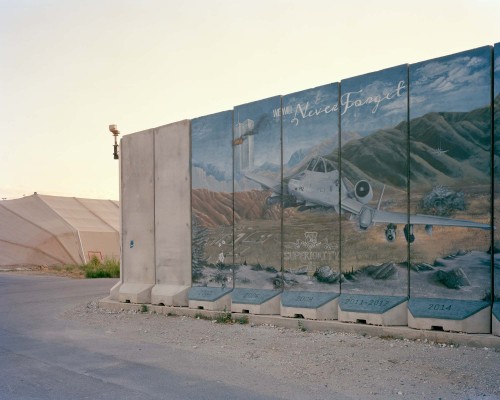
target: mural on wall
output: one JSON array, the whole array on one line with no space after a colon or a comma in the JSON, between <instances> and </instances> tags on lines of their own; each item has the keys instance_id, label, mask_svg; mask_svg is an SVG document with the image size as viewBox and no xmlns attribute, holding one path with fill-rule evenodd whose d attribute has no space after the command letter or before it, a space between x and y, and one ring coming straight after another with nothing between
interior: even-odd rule
<instances>
[{"instance_id":1,"label":"mural on wall","mask_svg":"<svg viewBox=\"0 0 500 400\"><path fill-rule=\"evenodd\" d=\"M283 129L283 249L283 286L284 290L330 291L339 292L340 277L339 262L339 215L337 211L339 207L338 186L334 183L339 180L338 166L333 160L337 156L339 140L338 129L338 84L335 83L283 96L281 109Z\"/></svg>"},{"instance_id":2,"label":"mural on wall","mask_svg":"<svg viewBox=\"0 0 500 400\"><path fill-rule=\"evenodd\" d=\"M494 187L495 191L494 196L494 223L498 230L494 232L495 237L494 246L494 298L497 303L500 303L500 237L498 231L500 228L499 220L500 222L500 42L494 45L494 100L493 104L494 110L494 179L495 177ZM497 317L500 321L500 306L497 310L498 315Z\"/></svg>"},{"instance_id":3,"label":"mural on wall","mask_svg":"<svg viewBox=\"0 0 500 400\"><path fill-rule=\"evenodd\" d=\"M407 156L408 136L407 125L407 99L408 93L407 64L344 80L341 84L340 118L341 122L341 207L344 214L342 219L341 264L343 280L341 293L401 296L407 296L408 280L407 245L402 230L407 221L407 173L408 169Z\"/></svg>"},{"instance_id":4,"label":"mural on wall","mask_svg":"<svg viewBox=\"0 0 500 400\"><path fill-rule=\"evenodd\" d=\"M232 134L233 114L231 110L191 120L191 166L192 188L192 274L193 286L226 287L232 287L233 283L232 265L233 261L233 167Z\"/></svg>"},{"instance_id":5,"label":"mural on wall","mask_svg":"<svg viewBox=\"0 0 500 400\"><path fill-rule=\"evenodd\" d=\"M412 298L438 298L464 300L489 300L491 295L490 216L491 86L491 47L488 46L411 65L409 73L410 91L410 208L411 214L427 214L433 216L424 226L418 226L418 217L411 221L406 233L410 242L410 294Z\"/></svg>"},{"instance_id":6,"label":"mural on wall","mask_svg":"<svg viewBox=\"0 0 500 400\"><path fill-rule=\"evenodd\" d=\"M280 288L282 283L281 258L281 181L282 177L281 158L281 96L271 98L238 106L234 108L233 138L232 142L234 158L234 257L235 287L242 288L273 289Z\"/></svg>"},{"instance_id":7,"label":"mural on wall","mask_svg":"<svg viewBox=\"0 0 500 400\"><path fill-rule=\"evenodd\" d=\"M480 48L407 66L403 65L280 97L275 97L238 106L232 110L192 120L191 147L192 197L192 263L193 285L225 288L282 289L293 291L330 292L392 296L407 296L409 283L411 298L439 298L465 300L487 300L491 298L492 276L490 240L491 198L491 46ZM495 136L500 130L500 48L496 44L494 63L494 121ZM497 301L500 293L500 251L500 240L495 239L495 287ZM500 191L500 140L494 151L496 191ZM500 201L495 194L495 221L499 220Z\"/></svg>"}]
</instances>

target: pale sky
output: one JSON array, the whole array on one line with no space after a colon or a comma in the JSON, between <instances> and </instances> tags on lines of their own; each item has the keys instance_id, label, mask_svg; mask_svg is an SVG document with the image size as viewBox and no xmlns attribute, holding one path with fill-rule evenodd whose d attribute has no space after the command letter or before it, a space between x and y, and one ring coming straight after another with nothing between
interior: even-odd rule
<instances>
[{"instance_id":1,"label":"pale sky","mask_svg":"<svg viewBox=\"0 0 500 400\"><path fill-rule=\"evenodd\" d=\"M190 119L230 109L238 105L277 95L283 95L406 63L413 63L500 42L500 0L430 0L410 1L258 0L0 0L0 198L15 198L35 192L52 195L118 199L118 162L112 158L112 138L107 126L115 122L123 135L185 119Z\"/></svg>"}]
</instances>

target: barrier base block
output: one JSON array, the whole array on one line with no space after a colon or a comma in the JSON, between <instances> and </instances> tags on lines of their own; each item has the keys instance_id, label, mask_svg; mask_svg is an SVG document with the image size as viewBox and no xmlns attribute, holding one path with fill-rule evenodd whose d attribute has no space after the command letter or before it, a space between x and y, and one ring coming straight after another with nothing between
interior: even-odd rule
<instances>
[{"instance_id":1,"label":"barrier base block","mask_svg":"<svg viewBox=\"0 0 500 400\"><path fill-rule=\"evenodd\" d=\"M445 299L441 298L410 298L408 308L408 325L410 328L426 330L437 330L468 333L490 333L491 313L491 306L489 302L485 301Z\"/></svg>"},{"instance_id":2,"label":"barrier base block","mask_svg":"<svg viewBox=\"0 0 500 400\"><path fill-rule=\"evenodd\" d=\"M500 301L496 301L493 305L492 314L492 331L493 335L500 336Z\"/></svg>"},{"instance_id":3,"label":"barrier base block","mask_svg":"<svg viewBox=\"0 0 500 400\"><path fill-rule=\"evenodd\" d=\"M339 321L385 326L403 326L407 325L407 297L403 296L364 295L358 294L341 294L339 302L338 317Z\"/></svg>"},{"instance_id":4,"label":"barrier base block","mask_svg":"<svg viewBox=\"0 0 500 400\"><path fill-rule=\"evenodd\" d=\"M151 292L154 285L152 284L128 283L124 283L119 287L118 294L118 299L120 302L129 303L147 304L151 303Z\"/></svg>"},{"instance_id":5,"label":"barrier base block","mask_svg":"<svg viewBox=\"0 0 500 400\"><path fill-rule=\"evenodd\" d=\"M260 315L280 315L280 298L281 291L274 290L239 288L235 288L232 293L231 312L240 313L246 313Z\"/></svg>"},{"instance_id":6,"label":"barrier base block","mask_svg":"<svg viewBox=\"0 0 500 400\"><path fill-rule=\"evenodd\" d=\"M281 296L281 300L280 315L284 317L297 318L302 318L316 320L333 320L338 318L338 305L339 293L323 292L291 291L284 291Z\"/></svg>"},{"instance_id":7,"label":"barrier base block","mask_svg":"<svg viewBox=\"0 0 500 400\"><path fill-rule=\"evenodd\" d=\"M200 309L212 311L229 311L231 308L231 296L232 288L202 287L191 287L188 293L189 308L196 309Z\"/></svg>"},{"instance_id":8,"label":"barrier base block","mask_svg":"<svg viewBox=\"0 0 500 400\"><path fill-rule=\"evenodd\" d=\"M173 285L160 284L153 286L151 294L151 304L157 305L174 306L188 306L188 292L191 286Z\"/></svg>"},{"instance_id":9,"label":"barrier base block","mask_svg":"<svg viewBox=\"0 0 500 400\"><path fill-rule=\"evenodd\" d=\"M118 301L119 299L119 292L121 285L122 287L122 283L123 282L119 281L110 289L110 294L109 298L112 300Z\"/></svg>"}]
</instances>

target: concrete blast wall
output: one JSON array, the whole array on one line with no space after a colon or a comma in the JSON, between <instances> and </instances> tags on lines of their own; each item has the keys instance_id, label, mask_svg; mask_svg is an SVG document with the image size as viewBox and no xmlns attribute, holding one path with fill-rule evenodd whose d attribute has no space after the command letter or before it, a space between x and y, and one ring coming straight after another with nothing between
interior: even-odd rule
<instances>
[{"instance_id":1,"label":"concrete blast wall","mask_svg":"<svg viewBox=\"0 0 500 400\"><path fill-rule=\"evenodd\" d=\"M500 242L498 238L499 166L500 98L500 43L413 64L404 64L298 92L238 105L227 111L167 125L123 137L121 145L122 280L112 291L112 299L128 302L225 310L239 312L309 318L384 325L406 325L419 329L437 329L498 334L500 311Z\"/></svg>"},{"instance_id":2,"label":"concrete blast wall","mask_svg":"<svg viewBox=\"0 0 500 400\"><path fill-rule=\"evenodd\" d=\"M190 252L191 235L190 212L190 178L189 167L190 125L188 120L126 136L121 141L121 198L123 214L122 223L122 273L121 282L112 289L112 298L125 302L173 305L187 305L187 291L191 285Z\"/></svg>"}]
</instances>

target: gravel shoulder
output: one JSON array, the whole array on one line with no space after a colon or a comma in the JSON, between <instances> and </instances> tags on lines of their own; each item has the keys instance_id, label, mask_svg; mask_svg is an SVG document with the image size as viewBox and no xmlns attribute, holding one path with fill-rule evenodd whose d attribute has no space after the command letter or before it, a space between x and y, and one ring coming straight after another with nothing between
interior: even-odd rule
<instances>
[{"instance_id":1,"label":"gravel shoulder","mask_svg":"<svg viewBox=\"0 0 500 400\"><path fill-rule=\"evenodd\" d=\"M237 365L249 371L249 375L264 374L276 381L277 395L281 397L277 389L288 385L292 391L294 386L306 390L314 399L333 398L374 399L500 399L500 351L493 349L433 343L429 341L373 337L339 332L317 332L263 325L221 323L211 320L181 316L168 316L149 312L143 313L131 310L113 311L98 308L98 298L67 311L58 317L81 323L98 333L134 343L162 345L186 353L194 358L213 360L214 365ZM204 377L230 381L236 377L227 371L225 378L219 371L206 371ZM239 382L250 387L258 382Z\"/></svg>"}]
</instances>

